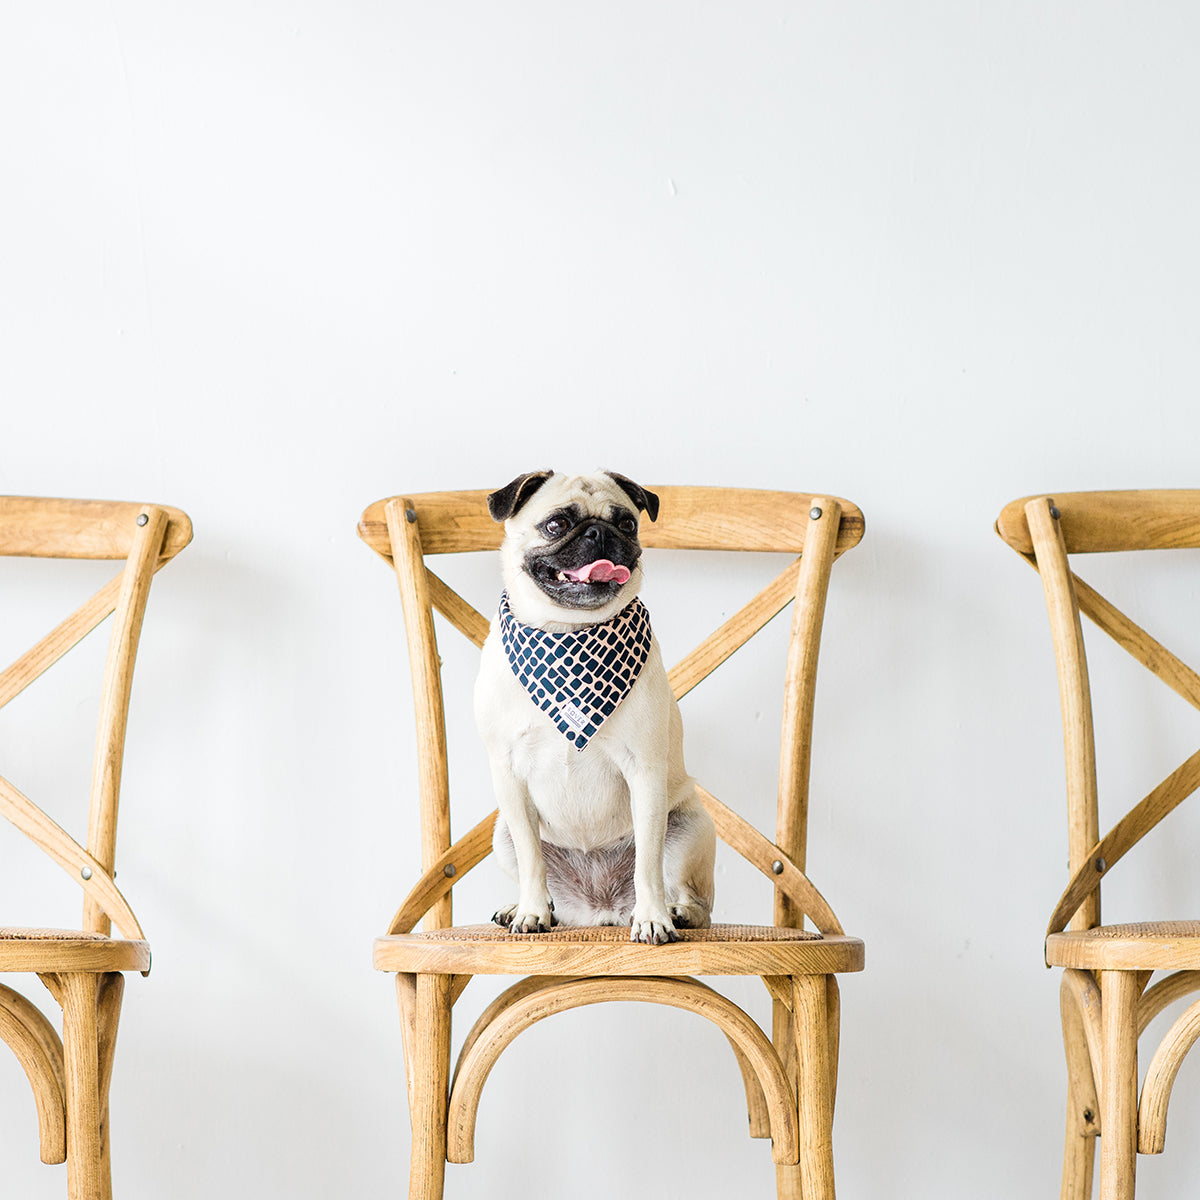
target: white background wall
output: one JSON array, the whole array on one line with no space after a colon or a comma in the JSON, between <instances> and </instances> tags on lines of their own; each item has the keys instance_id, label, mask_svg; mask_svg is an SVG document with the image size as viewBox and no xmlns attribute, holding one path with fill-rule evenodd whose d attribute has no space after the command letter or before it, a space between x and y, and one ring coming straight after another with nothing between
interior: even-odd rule
<instances>
[{"instance_id":1,"label":"white background wall","mask_svg":"<svg viewBox=\"0 0 1200 1200\"><path fill-rule=\"evenodd\" d=\"M930 1200L1055 1195L1064 1091L1055 976L1041 967L1041 931L1066 878L1057 693L1039 586L990 528L1006 500L1040 490L1197 485L1198 15L1187 4L235 3L111 3L8 6L0 30L0 491L159 500L190 512L196 541L155 583L136 683L122 819L121 880L155 946L153 976L130 979L113 1093L116 1195L123 1198L403 1196L409 1134L391 981L370 969L370 947L417 872L411 710L395 583L354 534L362 507L397 491L494 485L540 466L609 465L640 480L827 490L862 505L869 533L835 571L819 692L810 869L848 928L868 941L868 971L845 980L842 1070L835 1138L840 1195ZM569 1013L528 1033L497 1067L483 1099L475 1166L449 1168L450 1198L773 1195L769 1147L747 1139L736 1068L716 1030L668 1011L627 1005ZM783 624L684 703L690 768L769 830ZM61 748L91 737L103 644L96 638L57 684L48 679L0 714L0 770L78 829L87 757ZM1112 653L1096 652L1096 671L1128 701L1099 715L1106 816L1113 817L1195 748L1189 712ZM647 594L669 659L779 567L729 561L680 573L652 558ZM1183 812L1123 869L1106 892L1110 917L1194 912L1192 819ZM1182 653L1200 656L1195 583L1169 554L1140 586L1120 560L1086 566ZM14 1060L0 1054L0 1173L5 1197L61 1197L64 1171L38 1164L33 1103ZM76 890L9 831L0 831L0 912L12 923L75 920ZM1139 1200L1190 1195L1200 1177L1198 1070L1186 1066L1176 1091L1167 1156L1140 1162ZM0 653L14 653L99 582L9 563L3 578L39 589L37 603L6 594ZM451 712L460 831L492 804L465 706ZM768 889L723 860L718 915L765 919ZM460 919L484 918L508 887L489 863L463 884ZM473 652L446 639L447 686L469 685ZM490 566L454 575L487 607L495 587ZM463 997L458 1033L498 988L477 980ZM766 993L734 980L728 991L765 1019ZM714 597L690 600L702 569Z\"/></svg>"}]
</instances>

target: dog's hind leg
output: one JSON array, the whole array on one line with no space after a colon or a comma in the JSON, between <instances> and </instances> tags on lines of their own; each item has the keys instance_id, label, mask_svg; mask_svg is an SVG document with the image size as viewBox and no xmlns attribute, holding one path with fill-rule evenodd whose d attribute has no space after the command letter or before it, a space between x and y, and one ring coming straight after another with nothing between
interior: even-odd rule
<instances>
[{"instance_id":1,"label":"dog's hind leg","mask_svg":"<svg viewBox=\"0 0 1200 1200\"><path fill-rule=\"evenodd\" d=\"M710 926L714 894L715 828L711 819L697 798L678 806L669 814L664 849L664 876L665 890L672 918L677 928L706 928Z\"/></svg>"}]
</instances>

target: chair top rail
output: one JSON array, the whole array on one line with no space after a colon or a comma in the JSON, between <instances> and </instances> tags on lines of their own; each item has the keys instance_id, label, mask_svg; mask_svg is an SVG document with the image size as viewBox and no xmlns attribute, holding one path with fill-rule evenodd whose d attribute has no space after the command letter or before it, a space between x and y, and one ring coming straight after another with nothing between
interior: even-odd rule
<instances>
[{"instance_id":1,"label":"chair top rail","mask_svg":"<svg viewBox=\"0 0 1200 1200\"><path fill-rule=\"evenodd\" d=\"M1049 495L1059 512L1062 531L1068 553L1085 553L1161 549L1200 548L1200 489L1175 489L1171 490L1136 490L1056 493ZM996 530L1000 537L1015 550L1026 555L1033 554L1033 544L1024 507L1039 496L1027 496L1006 505L996 522Z\"/></svg>"},{"instance_id":2,"label":"chair top rail","mask_svg":"<svg viewBox=\"0 0 1200 1200\"><path fill-rule=\"evenodd\" d=\"M663 505L658 522L642 521L638 537L645 548L728 550L801 553L810 524L809 514L815 492L803 493L750 489L682 486L653 486ZM487 509L487 490L409 494L405 498L417 515L424 555L497 550L503 537L503 525L492 520ZM391 549L385 509L393 496L377 501L366 509L359 526L359 535L375 551L390 561ZM864 516L854 504L838 498L842 515L835 554L839 555L861 541L865 528Z\"/></svg>"},{"instance_id":3,"label":"chair top rail","mask_svg":"<svg viewBox=\"0 0 1200 1200\"><path fill-rule=\"evenodd\" d=\"M137 517L150 506L129 502L13 496L0 496L0 556L110 560L127 559L133 546ZM168 506L153 505L168 514L168 525L159 557L164 560L170 560L191 541L192 525L185 512Z\"/></svg>"}]
</instances>

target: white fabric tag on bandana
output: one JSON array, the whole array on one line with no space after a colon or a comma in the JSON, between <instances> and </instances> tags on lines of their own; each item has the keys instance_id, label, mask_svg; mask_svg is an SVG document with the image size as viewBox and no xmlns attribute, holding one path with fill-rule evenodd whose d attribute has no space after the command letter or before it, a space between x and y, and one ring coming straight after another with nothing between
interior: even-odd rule
<instances>
[{"instance_id":1,"label":"white fabric tag on bandana","mask_svg":"<svg viewBox=\"0 0 1200 1200\"><path fill-rule=\"evenodd\" d=\"M506 592L501 597L499 614L502 643L512 671L538 708L545 712L572 745L581 752L631 689L648 657L651 638L649 612L637 597L610 621L557 635L521 623L512 615Z\"/></svg>"}]
</instances>

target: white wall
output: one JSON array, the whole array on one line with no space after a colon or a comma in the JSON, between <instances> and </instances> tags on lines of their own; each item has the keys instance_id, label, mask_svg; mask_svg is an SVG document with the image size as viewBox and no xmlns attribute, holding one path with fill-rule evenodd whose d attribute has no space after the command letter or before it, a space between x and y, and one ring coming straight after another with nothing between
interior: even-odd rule
<instances>
[{"instance_id":1,"label":"white wall","mask_svg":"<svg viewBox=\"0 0 1200 1200\"><path fill-rule=\"evenodd\" d=\"M153 975L130 980L113 1094L116 1195L123 1198L403 1196L409 1135L391 982L370 969L370 949L417 870L411 709L394 583L353 531L366 503L401 490L498 485L533 466L604 464L641 480L829 490L863 506L869 533L836 570L822 664L809 867L850 930L868 941L868 971L844 981L843 1057L835 1140L841 1194L931 1200L1055 1194L1064 1092L1054 976L1039 961L1043 925L1066 878L1057 697L1039 586L990 529L1003 502L1031 491L1197 484L1198 16L1187 4L396 3L12 5L0 34L0 404L0 491L161 500L191 513L196 541L155 583L136 685L124 802L121 880L156 948ZM735 1065L716 1030L664 1010L615 1006L565 1015L528 1033L495 1070L482 1104L476 1165L449 1169L450 1198L772 1195L769 1147L747 1139ZM685 703L689 766L715 790L769 829L781 626ZM62 683L31 690L0 717L0 770L73 821L86 762L26 742L34 727L89 739L102 645ZM1099 650L1096 665L1133 700L1100 716L1106 812L1115 815L1195 747L1186 712ZM0 1055L0 1171L6 1197L61 1197L64 1171L38 1164L32 1101L14 1061ZM1194 910L1186 812L1147 847L1167 868L1116 873L1107 912L1135 917ZM1182 652L1200 656L1195 585L1169 555L1139 590L1120 561L1087 565ZM648 595L669 657L765 578L723 562L713 600L684 606L691 585L653 561ZM75 889L1 832L0 911L8 921L72 921ZM1186 1195L1200 1175L1197 1069L1181 1074L1166 1157L1140 1163L1139 1200ZM468 716L452 713L461 828L491 804ZM761 920L770 910L764 887L723 862L720 915ZM51 624L51 613L6 595L0 654ZM482 918L507 888L490 863L464 884L459 917ZM446 642L448 684L469 683L471 652ZM765 1018L765 994L735 980L728 990ZM477 980L461 1001L467 1019L497 988ZM469 579L482 606L495 588L488 570ZM28 564L8 565L5 579L43 583Z\"/></svg>"}]
</instances>

